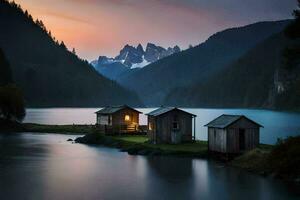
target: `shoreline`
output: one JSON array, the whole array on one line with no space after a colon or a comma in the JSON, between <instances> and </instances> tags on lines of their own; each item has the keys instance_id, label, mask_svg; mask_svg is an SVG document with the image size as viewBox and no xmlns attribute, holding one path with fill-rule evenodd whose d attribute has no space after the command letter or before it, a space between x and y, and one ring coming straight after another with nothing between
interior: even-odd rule
<instances>
[{"instance_id":1,"label":"shoreline","mask_svg":"<svg viewBox=\"0 0 300 200\"><path fill-rule=\"evenodd\" d=\"M287 142L282 141L281 144L273 145L260 144L259 147L244 154L229 158L222 155L211 154L208 150L208 141L196 141L191 143L177 144L151 144L147 142L148 138L144 135L107 136L102 135L94 125L44 125L38 124L26 123L24 124L9 124L7 131L2 129L3 132L14 133L26 132L37 133L51 133L69 135L76 135L80 136L84 135L83 137L79 137L72 141L76 143L98 145L102 145L107 147L116 148L131 155L156 156L168 156L185 157L207 159L222 162L226 165L239 169L245 170L255 174L261 175L265 177L272 177L277 178L300 189L300 169L299 165L300 155L300 136L287 139ZM285 163L281 164L283 160Z\"/></svg>"},{"instance_id":2,"label":"shoreline","mask_svg":"<svg viewBox=\"0 0 300 200\"><path fill-rule=\"evenodd\" d=\"M114 148L118 148L121 152L126 152L131 155L157 156L176 156L181 157L204 158L208 158L207 143L206 141L198 141L189 143L177 144L156 144L158 145L148 143L147 140L148 140L147 136L136 135L114 136L106 136L99 134L88 134L84 136L76 138L75 141L77 143L86 144L101 145Z\"/></svg>"}]
</instances>

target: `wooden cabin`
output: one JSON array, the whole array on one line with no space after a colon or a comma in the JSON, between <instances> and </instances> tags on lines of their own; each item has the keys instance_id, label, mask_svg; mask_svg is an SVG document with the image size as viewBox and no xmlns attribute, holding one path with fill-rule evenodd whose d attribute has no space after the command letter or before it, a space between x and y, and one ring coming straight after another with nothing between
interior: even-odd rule
<instances>
[{"instance_id":1,"label":"wooden cabin","mask_svg":"<svg viewBox=\"0 0 300 200\"><path fill-rule=\"evenodd\" d=\"M96 112L97 118L96 124L98 128L100 128L103 133L112 135L115 134L128 134L137 132L139 128L139 116L140 112L126 105L121 105L123 106L109 106L102 109Z\"/></svg>"},{"instance_id":2,"label":"wooden cabin","mask_svg":"<svg viewBox=\"0 0 300 200\"><path fill-rule=\"evenodd\" d=\"M148 118L148 129L147 133L149 138L151 142L155 144L164 143L171 143L176 144L184 142L192 142L195 137L195 123L196 115L186 112L177 108L171 107L161 107L147 114ZM193 119L194 121L194 131L193 128Z\"/></svg>"},{"instance_id":3,"label":"wooden cabin","mask_svg":"<svg viewBox=\"0 0 300 200\"><path fill-rule=\"evenodd\" d=\"M235 154L239 154L245 151L251 150L255 148L259 145L260 129L261 125L242 115L221 115L221 116L212 121L204 126L208 127L208 145L209 151L223 153Z\"/></svg>"}]
</instances>

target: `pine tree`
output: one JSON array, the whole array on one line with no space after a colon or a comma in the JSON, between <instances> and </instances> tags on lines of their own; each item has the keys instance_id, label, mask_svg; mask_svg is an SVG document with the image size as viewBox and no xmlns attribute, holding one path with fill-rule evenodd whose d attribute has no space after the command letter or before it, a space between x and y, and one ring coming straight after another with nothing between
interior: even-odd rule
<instances>
[{"instance_id":1,"label":"pine tree","mask_svg":"<svg viewBox=\"0 0 300 200\"><path fill-rule=\"evenodd\" d=\"M300 46L298 45L291 45L287 47L283 53L284 57L284 67L287 69L293 69L300 64L300 59L299 61L300 55ZM285 32L288 37L292 39L299 39L300 37L300 0L296 0L298 1L298 9L295 10L294 9L293 14L295 18L293 22L286 28Z\"/></svg>"},{"instance_id":2,"label":"pine tree","mask_svg":"<svg viewBox=\"0 0 300 200\"><path fill-rule=\"evenodd\" d=\"M297 9L293 11L293 16L294 14L295 19L287 28L285 32L287 36L293 39L295 39L300 38L300 0L296 0L298 1L298 9Z\"/></svg>"},{"instance_id":3,"label":"pine tree","mask_svg":"<svg viewBox=\"0 0 300 200\"><path fill-rule=\"evenodd\" d=\"M60 47L64 49L68 49L67 48L64 42L63 41L60 43Z\"/></svg>"}]
</instances>

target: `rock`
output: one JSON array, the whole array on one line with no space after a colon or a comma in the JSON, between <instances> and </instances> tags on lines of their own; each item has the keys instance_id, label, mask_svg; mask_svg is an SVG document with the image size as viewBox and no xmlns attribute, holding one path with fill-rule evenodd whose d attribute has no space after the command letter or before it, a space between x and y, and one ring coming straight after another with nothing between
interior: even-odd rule
<instances>
[{"instance_id":1,"label":"rock","mask_svg":"<svg viewBox=\"0 0 300 200\"><path fill-rule=\"evenodd\" d=\"M66 141L73 141L73 139L69 139Z\"/></svg>"},{"instance_id":2,"label":"rock","mask_svg":"<svg viewBox=\"0 0 300 200\"><path fill-rule=\"evenodd\" d=\"M143 67L153 62L155 62L164 57L172 55L172 54L180 52L182 50L177 45L172 48L173 47L170 47L166 49L160 46L158 46L152 43L148 43L145 50L144 49L142 45L140 44L136 47L126 44L117 56L113 58L111 58L104 56L99 56L98 60L92 61L91 65L93 65L95 69L101 73L101 68L106 68L111 65L117 63L121 64L125 68L129 68L129 69L134 65L141 64L138 66L143 66ZM110 69L113 70L115 69Z\"/></svg>"}]
</instances>

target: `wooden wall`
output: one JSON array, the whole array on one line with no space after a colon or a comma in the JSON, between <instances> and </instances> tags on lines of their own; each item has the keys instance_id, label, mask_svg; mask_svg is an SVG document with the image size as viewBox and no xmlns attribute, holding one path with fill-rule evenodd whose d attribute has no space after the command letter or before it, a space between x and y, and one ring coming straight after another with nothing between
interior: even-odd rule
<instances>
[{"instance_id":1,"label":"wooden wall","mask_svg":"<svg viewBox=\"0 0 300 200\"><path fill-rule=\"evenodd\" d=\"M255 148L259 145L259 126L251 121L245 118L242 118L227 128L228 136L228 145L227 143L229 153L240 153L239 136L240 136L239 131L239 129L244 129L245 131L245 150L251 150Z\"/></svg>"},{"instance_id":2,"label":"wooden wall","mask_svg":"<svg viewBox=\"0 0 300 200\"><path fill-rule=\"evenodd\" d=\"M208 130L209 150L224 153L241 153L240 146L239 138L240 136L240 129L244 129L245 131L245 150L251 150L255 148L259 145L259 129L260 127L256 124L244 118L242 118L236 122L225 129L212 128L208 128ZM214 131L216 131L216 137L214 137Z\"/></svg>"},{"instance_id":3,"label":"wooden wall","mask_svg":"<svg viewBox=\"0 0 300 200\"><path fill-rule=\"evenodd\" d=\"M99 127L103 133L104 132L107 134L118 134L135 132L138 130L139 124L139 113L131 109L127 108L126 108L112 114L112 121L111 125L105 126L99 126ZM125 121L125 115L129 115L130 116L130 120L129 121Z\"/></svg>"},{"instance_id":4,"label":"wooden wall","mask_svg":"<svg viewBox=\"0 0 300 200\"><path fill-rule=\"evenodd\" d=\"M112 125L138 125L139 123L139 113L131 109L126 108L121 110L120 111L113 114L112 117ZM125 115L129 115L130 116L130 120L129 121L125 121Z\"/></svg>"},{"instance_id":5,"label":"wooden wall","mask_svg":"<svg viewBox=\"0 0 300 200\"><path fill-rule=\"evenodd\" d=\"M157 117L153 117L149 116L148 119L148 127L150 122L151 123L153 124L153 130L148 133L149 137L154 141L155 140L157 144L158 143L174 143L174 139L172 142L172 134L177 135L179 139L176 143L191 141L192 141L192 116L186 113L178 111L175 110L159 116ZM179 125L179 129L178 130L174 130L173 128L173 124L174 118L176 115L178 120Z\"/></svg>"},{"instance_id":6,"label":"wooden wall","mask_svg":"<svg viewBox=\"0 0 300 200\"><path fill-rule=\"evenodd\" d=\"M208 137L209 149L210 151L214 151L224 153L228 152L227 151L227 142L226 129L212 128L208 128Z\"/></svg>"}]
</instances>

